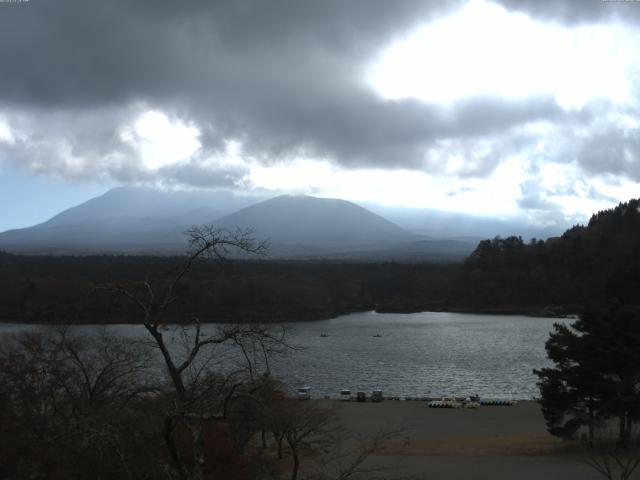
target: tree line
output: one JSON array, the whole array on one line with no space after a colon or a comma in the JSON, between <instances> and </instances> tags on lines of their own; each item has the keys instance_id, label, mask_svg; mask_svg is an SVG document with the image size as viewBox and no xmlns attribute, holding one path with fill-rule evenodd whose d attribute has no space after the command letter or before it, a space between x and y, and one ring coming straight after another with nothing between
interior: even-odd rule
<instances>
[{"instance_id":1,"label":"tree line","mask_svg":"<svg viewBox=\"0 0 640 480\"><path fill-rule=\"evenodd\" d=\"M246 321L265 322L300 321L330 318L341 314L372 309L404 311L415 311L443 307L457 265L427 264L279 261L264 259L242 260L221 260L209 258L195 261L189 276L180 285L169 311L175 322L189 321L195 311L203 322L233 322ZM145 277L152 286L161 282L184 259L177 257L101 256L75 257L71 256L55 257L24 256L0 253L0 321L39 323L93 323L138 322L135 306L96 288L104 283L115 282L126 283Z\"/></svg>"},{"instance_id":2,"label":"tree line","mask_svg":"<svg viewBox=\"0 0 640 480\"><path fill-rule=\"evenodd\" d=\"M482 241L463 265L454 286L451 298L464 305L480 308L487 305L510 307L526 306L541 307L547 306L577 313L590 304L603 304L615 298L626 304L639 304L640 298L637 294L640 288L640 278L637 274L640 269L640 200L632 200L593 215L586 226L576 226L566 231L562 236L551 238L545 241L532 239L526 243L521 237L496 238Z\"/></svg>"}]
</instances>

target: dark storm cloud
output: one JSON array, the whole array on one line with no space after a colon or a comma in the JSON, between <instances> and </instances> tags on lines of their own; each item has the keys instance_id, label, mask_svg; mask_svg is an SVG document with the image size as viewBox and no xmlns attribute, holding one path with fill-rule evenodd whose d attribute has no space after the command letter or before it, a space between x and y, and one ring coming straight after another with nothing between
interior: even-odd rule
<instances>
[{"instance_id":1,"label":"dark storm cloud","mask_svg":"<svg viewBox=\"0 0 640 480\"><path fill-rule=\"evenodd\" d=\"M399 1L395 2L361 0L348 2L337 0L318 2L287 0L268 2L194 0L187 2L160 0L135 1L115 0L95 4L78 0L33 0L27 5L1 5L0 20L0 53L6 66L2 76L2 94L5 99L39 103L89 103L159 97L172 98L204 93L208 89L207 98L223 98L247 87L256 88L262 81L278 83L297 71L309 73L309 68L318 65L313 74L324 73L320 81L330 82L333 75L342 75L352 59L368 55L396 33L418 21L427 21L431 14L454 2ZM321 70L330 66L341 71Z\"/></svg>"},{"instance_id":2,"label":"dark storm cloud","mask_svg":"<svg viewBox=\"0 0 640 480\"><path fill-rule=\"evenodd\" d=\"M495 0L511 11L520 11L543 20L548 20L565 23L569 25L583 23L595 23L612 19L617 19L629 22L640 22L640 2L619 0Z\"/></svg>"},{"instance_id":3,"label":"dark storm cloud","mask_svg":"<svg viewBox=\"0 0 640 480\"><path fill-rule=\"evenodd\" d=\"M204 161L223 152L228 139L241 141L245 156L268 164L296 157L326 158L347 167L420 168L433 173L445 172L449 152L465 157L466 163L455 174L464 177L488 176L503 159L536 143L537 137L518 130L534 121L589 123L584 112L567 113L550 97L539 96L521 100L471 98L445 108L412 100L384 101L362 84L363 67L396 36L458 7L464 1L388 0L262 1L235 0L207 1L152 0L88 2L81 0L33 0L22 3L0 3L0 104L18 141L4 148L4 155L32 170L57 173L66 177L112 179L125 183L146 181L157 177L165 183L185 183L199 186L241 184L247 172L243 169L223 167ZM119 131L145 109L158 109L200 129L202 149L188 161L149 172L133 147L122 140ZM593 21L609 16L609 1L501 1L506 7L561 21ZM638 176L637 167L618 163L613 142L608 152L604 147L617 139L612 131L600 148L586 148L580 159L589 171L598 169L598 155L609 155L611 171Z\"/></svg>"},{"instance_id":4,"label":"dark storm cloud","mask_svg":"<svg viewBox=\"0 0 640 480\"><path fill-rule=\"evenodd\" d=\"M137 1L114 0L103 2L33 0L23 4L0 4L0 56L3 60L3 73L0 77L0 102L15 110L66 112L53 125L45 124L38 113L31 116L31 128L43 147L49 137L61 136L78 156L126 157L133 155L114 133L132 113L131 105L148 105L197 124L205 150L219 152L228 138L241 141L246 154L267 163L298 156L325 157L349 167L419 167L429 162L424 152L439 139L471 137L500 132L527 121L557 118L563 114L551 98L537 98L516 102L497 99L476 99L460 103L447 110L411 100L386 102L362 85L362 65L397 35L461 4L456 1L343 1L303 2L296 0L269 2L227 1L211 2ZM115 177L121 180L134 176L139 164L134 161L130 167L116 162ZM468 169L468 175L483 174L497 163L493 161ZM97 117L89 111L110 110L93 129ZM105 162L96 161L96 168L108 168ZM47 162L31 161L45 169ZM58 168L53 158L48 164Z\"/></svg>"},{"instance_id":5,"label":"dark storm cloud","mask_svg":"<svg viewBox=\"0 0 640 480\"><path fill-rule=\"evenodd\" d=\"M475 137L504 131L515 125L538 120L555 120L565 115L553 100L545 97L516 102L494 98L462 102L448 109L427 105L415 100L386 102L367 92L354 91L328 92L318 88L312 94L316 99L306 103L288 102L282 97L282 102L260 108L252 109L260 100L256 99L236 108L235 113L241 109L245 113L243 125L229 124L222 118L218 125L229 137L241 132L248 148L255 152L268 152L269 157L277 160L290 155L330 157L349 167L411 167L418 168L428 161L426 152L437 140L445 138L471 139Z\"/></svg>"},{"instance_id":6,"label":"dark storm cloud","mask_svg":"<svg viewBox=\"0 0 640 480\"><path fill-rule=\"evenodd\" d=\"M162 179L163 185L188 185L199 188L204 188L221 187L228 188L237 187L249 171L245 168L240 166L211 166L204 164L192 159L191 160L170 165L159 169L153 176Z\"/></svg>"}]
</instances>

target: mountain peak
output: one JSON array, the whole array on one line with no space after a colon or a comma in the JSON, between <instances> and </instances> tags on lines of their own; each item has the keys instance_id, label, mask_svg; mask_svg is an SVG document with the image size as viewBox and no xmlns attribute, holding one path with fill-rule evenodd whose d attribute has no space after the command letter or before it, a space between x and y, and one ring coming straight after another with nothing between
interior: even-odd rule
<instances>
[{"instance_id":1,"label":"mountain peak","mask_svg":"<svg viewBox=\"0 0 640 480\"><path fill-rule=\"evenodd\" d=\"M275 243L310 247L327 246L341 250L349 246L382 243L411 238L408 233L393 223L351 202L343 200L302 195L283 195L247 206L252 199L235 197L229 192L180 192L126 187L111 190L100 196L60 213L45 223L29 228L0 233L0 247L15 250L109 252L117 251L138 252L163 251L182 251L187 243L183 233L191 224L212 223L222 228L253 228L257 239L268 239Z\"/></svg>"},{"instance_id":2,"label":"mountain peak","mask_svg":"<svg viewBox=\"0 0 640 480\"><path fill-rule=\"evenodd\" d=\"M279 242L290 243L311 242L315 243L340 242L355 242L374 243L406 239L409 235L406 231L382 217L354 203L345 200L299 195L282 195L245 208L216 222L218 226L225 228L253 228L257 236Z\"/></svg>"}]
</instances>

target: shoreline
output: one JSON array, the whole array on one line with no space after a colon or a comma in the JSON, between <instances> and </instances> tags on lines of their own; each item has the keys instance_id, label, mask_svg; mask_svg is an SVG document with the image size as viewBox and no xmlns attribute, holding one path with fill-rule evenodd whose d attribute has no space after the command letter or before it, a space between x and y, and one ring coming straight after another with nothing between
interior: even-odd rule
<instances>
[{"instance_id":1,"label":"shoreline","mask_svg":"<svg viewBox=\"0 0 640 480\"><path fill-rule=\"evenodd\" d=\"M358 313L403 314L430 313L448 313L478 315L513 316L523 316L536 318L578 319L578 313L574 313L575 309L561 311L544 307L519 308L515 307L499 308L486 308L478 309L462 307L437 307L413 308L387 308L383 306L376 306L375 308L355 309L336 312L330 315L322 315L309 317L286 318L277 320L272 318L253 321L246 319L238 319L234 320L224 317L215 321L206 319L199 322L204 325L243 323L248 324L275 324L306 322L318 322ZM141 321L124 319L115 321L98 322L94 321L52 322L48 323L27 321L19 321L15 319L0 318L0 324L56 326L67 326L76 325L80 326L95 325L142 325ZM193 322L167 322L166 325L193 325Z\"/></svg>"}]
</instances>

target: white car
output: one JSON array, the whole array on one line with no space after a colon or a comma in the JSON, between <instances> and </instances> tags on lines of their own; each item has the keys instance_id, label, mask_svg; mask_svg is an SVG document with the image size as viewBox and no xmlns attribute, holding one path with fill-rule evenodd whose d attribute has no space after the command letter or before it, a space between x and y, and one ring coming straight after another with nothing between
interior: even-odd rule
<instances>
[{"instance_id":1,"label":"white car","mask_svg":"<svg viewBox=\"0 0 640 480\"><path fill-rule=\"evenodd\" d=\"M311 387L306 386L308 387L302 387L297 390L297 398L300 400L310 400L311 398L310 392L311 388Z\"/></svg>"},{"instance_id":2,"label":"white car","mask_svg":"<svg viewBox=\"0 0 640 480\"><path fill-rule=\"evenodd\" d=\"M351 401L351 391L347 389L344 389L340 391L340 400L343 401Z\"/></svg>"}]
</instances>

